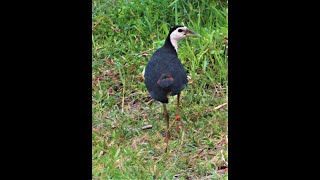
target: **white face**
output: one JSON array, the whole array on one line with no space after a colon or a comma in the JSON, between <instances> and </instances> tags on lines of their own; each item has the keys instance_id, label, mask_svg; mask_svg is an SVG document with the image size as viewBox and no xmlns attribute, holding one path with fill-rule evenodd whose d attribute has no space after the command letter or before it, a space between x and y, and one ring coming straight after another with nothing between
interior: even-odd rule
<instances>
[{"instance_id":1,"label":"white face","mask_svg":"<svg viewBox=\"0 0 320 180\"><path fill-rule=\"evenodd\" d=\"M170 39L171 43L174 47L177 52L178 49L178 41L182 39L186 38L186 33L187 27L180 27L176 29L170 34Z\"/></svg>"},{"instance_id":2,"label":"white face","mask_svg":"<svg viewBox=\"0 0 320 180\"><path fill-rule=\"evenodd\" d=\"M186 33L187 27L180 27L176 29L171 33L170 37L171 41L178 41L184 38L186 38Z\"/></svg>"}]
</instances>

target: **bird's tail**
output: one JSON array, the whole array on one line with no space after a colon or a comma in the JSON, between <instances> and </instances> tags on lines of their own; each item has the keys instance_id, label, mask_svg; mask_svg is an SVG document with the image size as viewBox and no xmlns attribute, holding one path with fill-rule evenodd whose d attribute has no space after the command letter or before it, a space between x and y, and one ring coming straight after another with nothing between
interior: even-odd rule
<instances>
[{"instance_id":1,"label":"bird's tail","mask_svg":"<svg viewBox=\"0 0 320 180\"><path fill-rule=\"evenodd\" d=\"M172 85L174 81L173 77L169 74L165 73L163 73L160 77L157 82L158 85L163 88L167 88L171 85Z\"/></svg>"}]
</instances>

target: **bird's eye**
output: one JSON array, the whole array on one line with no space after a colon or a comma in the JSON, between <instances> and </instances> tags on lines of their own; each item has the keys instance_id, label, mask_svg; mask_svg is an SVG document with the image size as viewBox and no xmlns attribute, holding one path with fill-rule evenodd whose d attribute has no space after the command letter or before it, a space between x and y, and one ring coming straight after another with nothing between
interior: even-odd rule
<instances>
[{"instance_id":1,"label":"bird's eye","mask_svg":"<svg viewBox=\"0 0 320 180\"><path fill-rule=\"evenodd\" d=\"M178 32L182 32L182 29L178 29Z\"/></svg>"}]
</instances>

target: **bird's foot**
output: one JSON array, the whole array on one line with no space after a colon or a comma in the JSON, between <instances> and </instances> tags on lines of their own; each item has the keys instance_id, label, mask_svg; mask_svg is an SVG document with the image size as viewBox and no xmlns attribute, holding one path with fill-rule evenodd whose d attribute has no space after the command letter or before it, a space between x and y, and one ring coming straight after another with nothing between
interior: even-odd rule
<instances>
[{"instance_id":1,"label":"bird's foot","mask_svg":"<svg viewBox=\"0 0 320 180\"><path fill-rule=\"evenodd\" d=\"M176 124L176 130L179 131L180 130L179 125L180 124L183 129L183 124L181 120L181 118L179 114L177 114L174 119L174 120Z\"/></svg>"}]
</instances>

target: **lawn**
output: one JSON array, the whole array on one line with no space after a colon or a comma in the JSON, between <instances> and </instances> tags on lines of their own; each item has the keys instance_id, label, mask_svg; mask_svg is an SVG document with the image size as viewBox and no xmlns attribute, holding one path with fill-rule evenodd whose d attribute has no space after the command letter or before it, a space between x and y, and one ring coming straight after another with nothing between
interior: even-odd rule
<instances>
[{"instance_id":1,"label":"lawn","mask_svg":"<svg viewBox=\"0 0 320 180\"><path fill-rule=\"evenodd\" d=\"M93 0L92 5L92 113L92 179L228 179L227 169L228 165L228 33L228 1L221 1L201 0L197 1L177 0ZM154 51L162 46L170 28L176 24L183 25L200 34L202 38L191 38L180 41L178 55L187 72L189 80L188 86L181 94L181 117L185 128L178 132L173 127L170 131L172 136L168 145L168 153L164 151L165 147L164 138L166 127L161 103L151 99L145 86L142 73L144 68ZM174 96L169 99L167 106L172 124L178 99ZM151 124L152 128L143 129L143 127Z\"/></svg>"}]
</instances>

